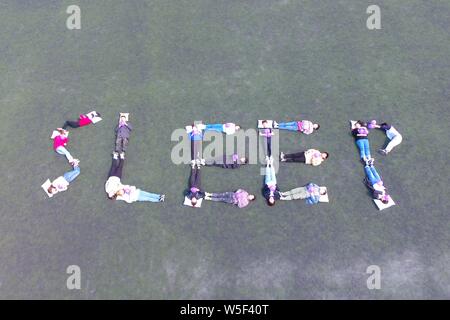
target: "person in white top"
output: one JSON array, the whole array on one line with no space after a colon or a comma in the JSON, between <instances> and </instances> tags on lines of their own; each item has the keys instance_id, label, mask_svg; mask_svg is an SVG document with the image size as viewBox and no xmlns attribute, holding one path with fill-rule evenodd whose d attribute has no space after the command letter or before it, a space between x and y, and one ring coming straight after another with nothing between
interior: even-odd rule
<instances>
[{"instance_id":1,"label":"person in white top","mask_svg":"<svg viewBox=\"0 0 450 320\"><path fill-rule=\"evenodd\" d=\"M385 123L378 125L375 120L372 120L369 125L369 128L376 128L385 131L386 135L389 140L389 141L385 148L379 150L379 154L386 155L392 151L394 147L398 146L402 141L403 140L402 136L392 125Z\"/></svg>"},{"instance_id":2,"label":"person in white top","mask_svg":"<svg viewBox=\"0 0 450 320\"><path fill-rule=\"evenodd\" d=\"M59 192L62 192L67 190L70 183L76 179L80 173L79 163L79 159L74 159L72 163L73 163L73 170L72 170L57 178L51 183L47 190L49 197L51 197Z\"/></svg>"},{"instance_id":3,"label":"person in white top","mask_svg":"<svg viewBox=\"0 0 450 320\"><path fill-rule=\"evenodd\" d=\"M116 200L121 200L126 202L131 203L139 201L158 202L163 202L165 199L165 195L156 194L144 191L133 186L127 185L122 185L121 187L115 194L112 198Z\"/></svg>"}]
</instances>

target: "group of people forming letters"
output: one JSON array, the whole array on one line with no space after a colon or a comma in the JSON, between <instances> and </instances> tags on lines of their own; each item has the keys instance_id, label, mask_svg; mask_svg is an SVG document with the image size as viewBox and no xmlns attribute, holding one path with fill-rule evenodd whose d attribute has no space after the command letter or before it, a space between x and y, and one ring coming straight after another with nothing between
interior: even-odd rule
<instances>
[{"instance_id":1,"label":"group of people forming letters","mask_svg":"<svg viewBox=\"0 0 450 320\"><path fill-rule=\"evenodd\" d=\"M185 128L191 142L191 170L188 187L185 193L185 205L193 207L201 207L203 200L228 203L243 209L256 199L255 195L243 189L221 192L208 192L203 189L201 183L202 167L212 166L227 169L235 169L248 164L248 160L245 156L236 154L228 155L222 155L212 159L203 159L202 154L202 143L205 132L210 131L215 131L227 134L233 134L240 130L240 126L233 123L226 123L222 124L193 124ZM278 187L274 165L274 160L271 149L271 140L276 130L286 130L299 132L308 135L320 129L320 125L307 120L281 123L271 120L258 120L258 126L260 133L266 140L266 157L265 176L262 194L269 206L274 206L277 200L304 200L309 204L315 204L321 202L328 202L327 187L321 187L314 183L310 183L292 190L281 192ZM290 153L280 153L279 158L280 162L295 162L318 166L329 158L329 154L315 149L311 149L303 151Z\"/></svg>"},{"instance_id":2,"label":"group of people forming letters","mask_svg":"<svg viewBox=\"0 0 450 320\"><path fill-rule=\"evenodd\" d=\"M205 132L214 131L229 135L234 134L242 128L234 123L212 124L198 124L187 126L186 131L191 143L191 155L189 183L184 195L184 205L197 208L201 206L203 201L221 202L233 205L239 208L244 208L257 199L256 195L241 188L231 191L209 192L202 188L202 167L214 167L224 169L237 169L250 163L245 155L231 154L225 154L205 160L202 153L202 145ZM293 131L308 135L319 130L321 126L308 120L303 120L280 123L273 120L258 120L257 126L260 131L260 136L264 137L266 146L265 175L261 194L269 206L274 206L277 201L303 200L308 204L315 204L329 201L327 188L311 182L288 191L280 191L278 185L272 152L272 137L280 130ZM363 163L366 177L364 182L371 191L377 206L382 209L395 204L389 194L383 180L374 166L374 159L371 153L368 137L370 130L378 129L384 132L389 140L385 147L379 150L380 154L387 155L402 142L402 136L393 126L386 123L379 124L374 120L368 122L360 121L351 121L351 131L360 154L360 158ZM150 202L165 202L165 195L148 192L134 186L122 183L122 174L126 158L127 149L133 128L130 122L128 113L120 113L115 132L116 136L111 165L105 186L107 197L112 200L120 200L130 203L139 201ZM66 121L62 127L56 129L51 136L53 140L53 149L57 154L65 157L71 167L70 171L57 178L52 182L48 179L42 186L49 197L53 197L56 193L67 190L69 185L80 175L80 161L72 156L68 149L69 137L68 127L74 129L97 123L103 119L97 111L80 115L76 121ZM281 151L278 156L280 165L284 163L302 163L307 165L318 166L329 159L329 153L320 151L316 149L309 149L296 152L285 153Z\"/></svg>"}]
</instances>

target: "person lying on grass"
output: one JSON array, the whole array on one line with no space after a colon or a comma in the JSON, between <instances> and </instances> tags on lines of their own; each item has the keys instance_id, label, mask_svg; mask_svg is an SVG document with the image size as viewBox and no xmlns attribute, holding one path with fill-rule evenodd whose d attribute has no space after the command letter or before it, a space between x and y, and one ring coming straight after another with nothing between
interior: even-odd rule
<instances>
[{"instance_id":1,"label":"person lying on grass","mask_svg":"<svg viewBox=\"0 0 450 320\"><path fill-rule=\"evenodd\" d=\"M109 199L113 199L114 195L122 188L122 183L121 183L123 168L125 160L123 159L119 159L114 155L113 155L111 167L108 176L108 178L105 184L105 190L107 194Z\"/></svg>"},{"instance_id":2,"label":"person lying on grass","mask_svg":"<svg viewBox=\"0 0 450 320\"><path fill-rule=\"evenodd\" d=\"M367 186L372 192L373 199L377 199L383 201L381 202L388 205L390 197L387 192L387 188L384 185L382 179L373 165L366 165L365 168L366 177L364 182Z\"/></svg>"},{"instance_id":3,"label":"person lying on grass","mask_svg":"<svg viewBox=\"0 0 450 320\"><path fill-rule=\"evenodd\" d=\"M116 191L116 193L110 199L116 200L120 200L124 201L128 203L138 202L164 202L165 198L165 194L156 194L144 191L133 186L127 185L122 185L120 189Z\"/></svg>"},{"instance_id":4,"label":"person lying on grass","mask_svg":"<svg viewBox=\"0 0 450 320\"><path fill-rule=\"evenodd\" d=\"M67 190L70 183L74 181L78 176L80 173L79 162L81 162L77 159L74 159L72 163L73 163L73 168L71 171L67 172L62 176L59 177L54 180L48 188L47 191L50 197L51 197L59 192L62 192Z\"/></svg>"},{"instance_id":5,"label":"person lying on grass","mask_svg":"<svg viewBox=\"0 0 450 320\"><path fill-rule=\"evenodd\" d=\"M280 161L285 162L294 162L303 163L315 166L319 166L323 162L329 158L329 152L321 152L315 149L308 149L310 150L294 153L286 154L282 152L280 154Z\"/></svg>"},{"instance_id":6,"label":"person lying on grass","mask_svg":"<svg viewBox=\"0 0 450 320\"><path fill-rule=\"evenodd\" d=\"M56 130L57 130L59 134L53 139L53 146L54 150L57 154L64 155L67 159L69 163L69 164L73 165L74 158L73 157L67 149L66 147L69 141L68 135L69 133L68 131L61 128L57 128Z\"/></svg>"},{"instance_id":7,"label":"person lying on grass","mask_svg":"<svg viewBox=\"0 0 450 320\"><path fill-rule=\"evenodd\" d=\"M366 123L360 120L359 120L355 123L355 127L352 131L352 134L355 138L355 142L360 152L360 157L361 159L366 165L373 164L374 159L372 158L370 150L369 139L368 141L369 130Z\"/></svg>"},{"instance_id":8,"label":"person lying on grass","mask_svg":"<svg viewBox=\"0 0 450 320\"><path fill-rule=\"evenodd\" d=\"M240 130L240 126L235 124L236 123L227 123L223 124L209 124L205 125L205 131L214 131L227 134L227 135L231 135L236 133L236 132Z\"/></svg>"},{"instance_id":9,"label":"person lying on grass","mask_svg":"<svg viewBox=\"0 0 450 320\"><path fill-rule=\"evenodd\" d=\"M191 168L191 172L189 182L189 188L185 193L185 197L187 197L191 202L192 207L196 207L197 203L199 199L203 199L205 197L205 193L202 191L201 184L201 170L198 168Z\"/></svg>"},{"instance_id":10,"label":"person lying on grass","mask_svg":"<svg viewBox=\"0 0 450 320\"><path fill-rule=\"evenodd\" d=\"M211 193L205 192L205 196L204 199L206 200L219 202L223 202L235 205L239 207L239 208L243 208L247 206L250 202L256 199L255 195L250 194L246 191L242 189L239 189L234 192L215 193Z\"/></svg>"},{"instance_id":11,"label":"person lying on grass","mask_svg":"<svg viewBox=\"0 0 450 320\"><path fill-rule=\"evenodd\" d=\"M275 173L275 169L273 165L273 157L267 157L266 160L266 168L264 185L263 190L263 194L265 199L267 200L267 205L271 206L275 205L275 201L280 199L281 196L280 191L277 185L276 175Z\"/></svg>"},{"instance_id":12,"label":"person lying on grass","mask_svg":"<svg viewBox=\"0 0 450 320\"><path fill-rule=\"evenodd\" d=\"M79 119L75 121L71 121L67 120L64 124L62 128L62 129L66 129L69 127L73 128L77 128L89 125L89 124L93 123L92 119L88 116L90 115L82 114L79 117ZM100 117L100 114L97 112L92 112L92 116L95 117Z\"/></svg>"},{"instance_id":13,"label":"person lying on grass","mask_svg":"<svg viewBox=\"0 0 450 320\"><path fill-rule=\"evenodd\" d=\"M308 135L314 132L315 131L319 130L320 126L319 124L306 120L300 120L302 121L298 121L286 122L278 123L278 129L282 130L297 131L302 133Z\"/></svg>"},{"instance_id":14,"label":"person lying on grass","mask_svg":"<svg viewBox=\"0 0 450 320\"><path fill-rule=\"evenodd\" d=\"M232 154L234 155L225 155L218 157L207 159L200 163L206 166L214 166L223 168L228 169L235 169L240 167L240 166L248 164L248 159L245 157L240 157L236 154Z\"/></svg>"},{"instance_id":15,"label":"person lying on grass","mask_svg":"<svg viewBox=\"0 0 450 320\"><path fill-rule=\"evenodd\" d=\"M321 196L325 196L327 193L326 188L319 187L318 184L310 183L304 186L296 188L289 191L283 192L280 193L280 200L286 200L284 201L293 200L305 199L307 204L316 204L320 202Z\"/></svg>"},{"instance_id":16,"label":"person lying on grass","mask_svg":"<svg viewBox=\"0 0 450 320\"><path fill-rule=\"evenodd\" d=\"M384 131L386 135L389 140L388 144L383 148L379 150L379 154L386 155L391 152L393 148L397 146L401 143L403 139L401 134L391 125L386 123L377 124L376 120L372 120L368 125L369 129L373 129L374 128L379 129Z\"/></svg>"},{"instance_id":17,"label":"person lying on grass","mask_svg":"<svg viewBox=\"0 0 450 320\"><path fill-rule=\"evenodd\" d=\"M120 115L119 122L115 129L116 134L115 149L115 153L120 155L120 158L123 159L125 158L125 153L127 149L129 141L131 131L133 130L132 126L124 115Z\"/></svg>"}]
</instances>

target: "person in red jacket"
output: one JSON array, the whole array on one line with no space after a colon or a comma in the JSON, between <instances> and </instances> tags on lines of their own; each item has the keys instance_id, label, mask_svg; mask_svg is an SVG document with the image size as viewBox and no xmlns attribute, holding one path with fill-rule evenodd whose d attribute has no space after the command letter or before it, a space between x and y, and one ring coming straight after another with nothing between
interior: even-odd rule
<instances>
[{"instance_id":1,"label":"person in red jacket","mask_svg":"<svg viewBox=\"0 0 450 320\"><path fill-rule=\"evenodd\" d=\"M70 153L66 148L67 143L69 142L68 135L68 131L65 130L61 128L56 129L59 133L58 135L54 137L53 146L53 150L54 148L55 152L66 157L69 163L72 164L74 163L74 159Z\"/></svg>"},{"instance_id":2,"label":"person in red jacket","mask_svg":"<svg viewBox=\"0 0 450 320\"><path fill-rule=\"evenodd\" d=\"M71 121L67 120L64 124L62 128L63 130L67 129L67 127L76 128L77 128L89 125L89 124L93 123L92 119L87 115L85 114L81 114L83 115L80 115L78 120L76 121ZM100 114L97 112L93 113L93 117L100 117Z\"/></svg>"}]
</instances>

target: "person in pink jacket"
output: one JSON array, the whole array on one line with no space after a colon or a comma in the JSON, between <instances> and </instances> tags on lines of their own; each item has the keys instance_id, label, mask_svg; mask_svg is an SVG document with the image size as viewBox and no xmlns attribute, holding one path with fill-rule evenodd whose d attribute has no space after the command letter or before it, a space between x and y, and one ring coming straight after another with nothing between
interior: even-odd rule
<instances>
[{"instance_id":1,"label":"person in pink jacket","mask_svg":"<svg viewBox=\"0 0 450 320\"><path fill-rule=\"evenodd\" d=\"M74 159L70 153L66 148L68 141L69 143L68 135L68 131L65 130L61 128L56 129L60 133L53 140L53 147L56 153L60 154L65 156L71 165L73 164L74 160Z\"/></svg>"}]
</instances>

